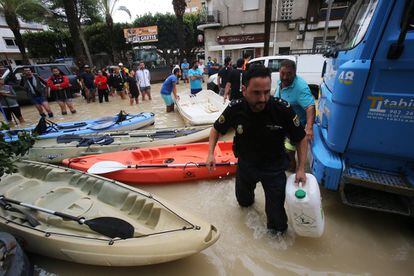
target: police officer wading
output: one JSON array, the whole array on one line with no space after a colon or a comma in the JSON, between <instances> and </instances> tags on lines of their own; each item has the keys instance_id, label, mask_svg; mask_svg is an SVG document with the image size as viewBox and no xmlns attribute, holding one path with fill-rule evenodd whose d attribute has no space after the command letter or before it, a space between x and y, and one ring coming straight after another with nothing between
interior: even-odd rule
<instances>
[{"instance_id":1,"label":"police officer wading","mask_svg":"<svg viewBox=\"0 0 414 276\"><path fill-rule=\"evenodd\" d=\"M235 129L235 133L233 149L238 161L236 177L236 197L240 206L247 207L254 203L254 192L257 182L261 181L265 194L265 207L267 218L267 227L271 232L282 233L287 229L287 218L284 207L286 178L285 172L288 162L284 146L284 140L287 135L296 145L298 152L298 164L296 174L296 182L306 182L305 167L307 144L305 137L306 133L301 125L297 116L287 102L278 98L270 97L271 83L271 74L269 70L260 64L249 68L244 78L242 89L244 98L232 101L215 123L211 131L209 141L210 147L206 164L211 171L215 166L214 149L220 136L225 134L231 128Z\"/></svg>"}]
</instances>

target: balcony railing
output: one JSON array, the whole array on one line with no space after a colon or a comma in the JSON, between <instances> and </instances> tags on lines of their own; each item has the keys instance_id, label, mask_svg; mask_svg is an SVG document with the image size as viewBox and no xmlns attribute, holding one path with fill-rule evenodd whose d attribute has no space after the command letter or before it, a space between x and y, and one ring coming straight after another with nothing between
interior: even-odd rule
<instances>
[{"instance_id":1,"label":"balcony railing","mask_svg":"<svg viewBox=\"0 0 414 276\"><path fill-rule=\"evenodd\" d=\"M200 23L203 24L208 24L221 23L221 15L220 11L216 10L208 11L206 9L202 9L200 13L201 21Z\"/></svg>"}]
</instances>

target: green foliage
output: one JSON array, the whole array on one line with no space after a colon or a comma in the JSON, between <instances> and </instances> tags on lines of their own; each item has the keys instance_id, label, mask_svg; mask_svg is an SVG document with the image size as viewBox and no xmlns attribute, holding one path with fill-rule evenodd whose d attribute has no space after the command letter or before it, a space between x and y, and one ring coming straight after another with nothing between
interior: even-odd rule
<instances>
[{"instance_id":1,"label":"green foliage","mask_svg":"<svg viewBox=\"0 0 414 276\"><path fill-rule=\"evenodd\" d=\"M103 22L103 18L100 13L98 5L98 0L77 0L76 3L77 16L80 22L84 24L88 25L99 22ZM69 1L67 0L42 0L46 7L51 11L53 16L50 19L48 23L52 25L52 27L59 27L66 26L67 19L65 15L63 1Z\"/></svg>"},{"instance_id":2,"label":"green foliage","mask_svg":"<svg viewBox=\"0 0 414 276\"><path fill-rule=\"evenodd\" d=\"M43 31L44 32L28 33L23 34L23 39L31 57L36 58L40 58L49 57L53 58L65 55L64 54L64 50L62 47L60 53L58 48L55 45L62 45L63 41L66 45L66 52L69 56L73 54L73 49L69 33L65 32Z\"/></svg>"},{"instance_id":3,"label":"green foliage","mask_svg":"<svg viewBox=\"0 0 414 276\"><path fill-rule=\"evenodd\" d=\"M18 136L18 140L11 142L4 142L4 134L0 132L0 178L4 173L9 174L17 171L14 163L20 159L20 157L24 156L33 145L35 141L34 137L33 137L27 132L20 132ZM1 130L8 129L8 126L2 122Z\"/></svg>"}]
</instances>

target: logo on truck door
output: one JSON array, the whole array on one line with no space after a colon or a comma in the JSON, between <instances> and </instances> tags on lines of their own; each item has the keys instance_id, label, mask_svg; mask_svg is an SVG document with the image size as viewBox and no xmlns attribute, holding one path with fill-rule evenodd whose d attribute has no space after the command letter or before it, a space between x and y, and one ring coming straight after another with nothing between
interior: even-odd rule
<instances>
[{"instance_id":1,"label":"logo on truck door","mask_svg":"<svg viewBox=\"0 0 414 276\"><path fill-rule=\"evenodd\" d=\"M349 85L352 84L354 76L354 72L352 71L342 71L339 76L338 78L339 82L345 84L345 85Z\"/></svg>"}]
</instances>

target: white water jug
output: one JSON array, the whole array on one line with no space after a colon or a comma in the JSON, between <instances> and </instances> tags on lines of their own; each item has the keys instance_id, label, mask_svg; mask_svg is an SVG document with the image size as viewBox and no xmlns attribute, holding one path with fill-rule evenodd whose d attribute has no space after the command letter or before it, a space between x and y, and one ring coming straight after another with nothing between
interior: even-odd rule
<instances>
[{"instance_id":1,"label":"white water jug","mask_svg":"<svg viewBox=\"0 0 414 276\"><path fill-rule=\"evenodd\" d=\"M304 185L295 183L295 174L293 174L287 179L285 204L287 211L288 219L296 233L298 235L306 237L319 237L323 235L325 225L320 193L319 187L316 178L311 174L306 174L306 184Z\"/></svg>"}]
</instances>

